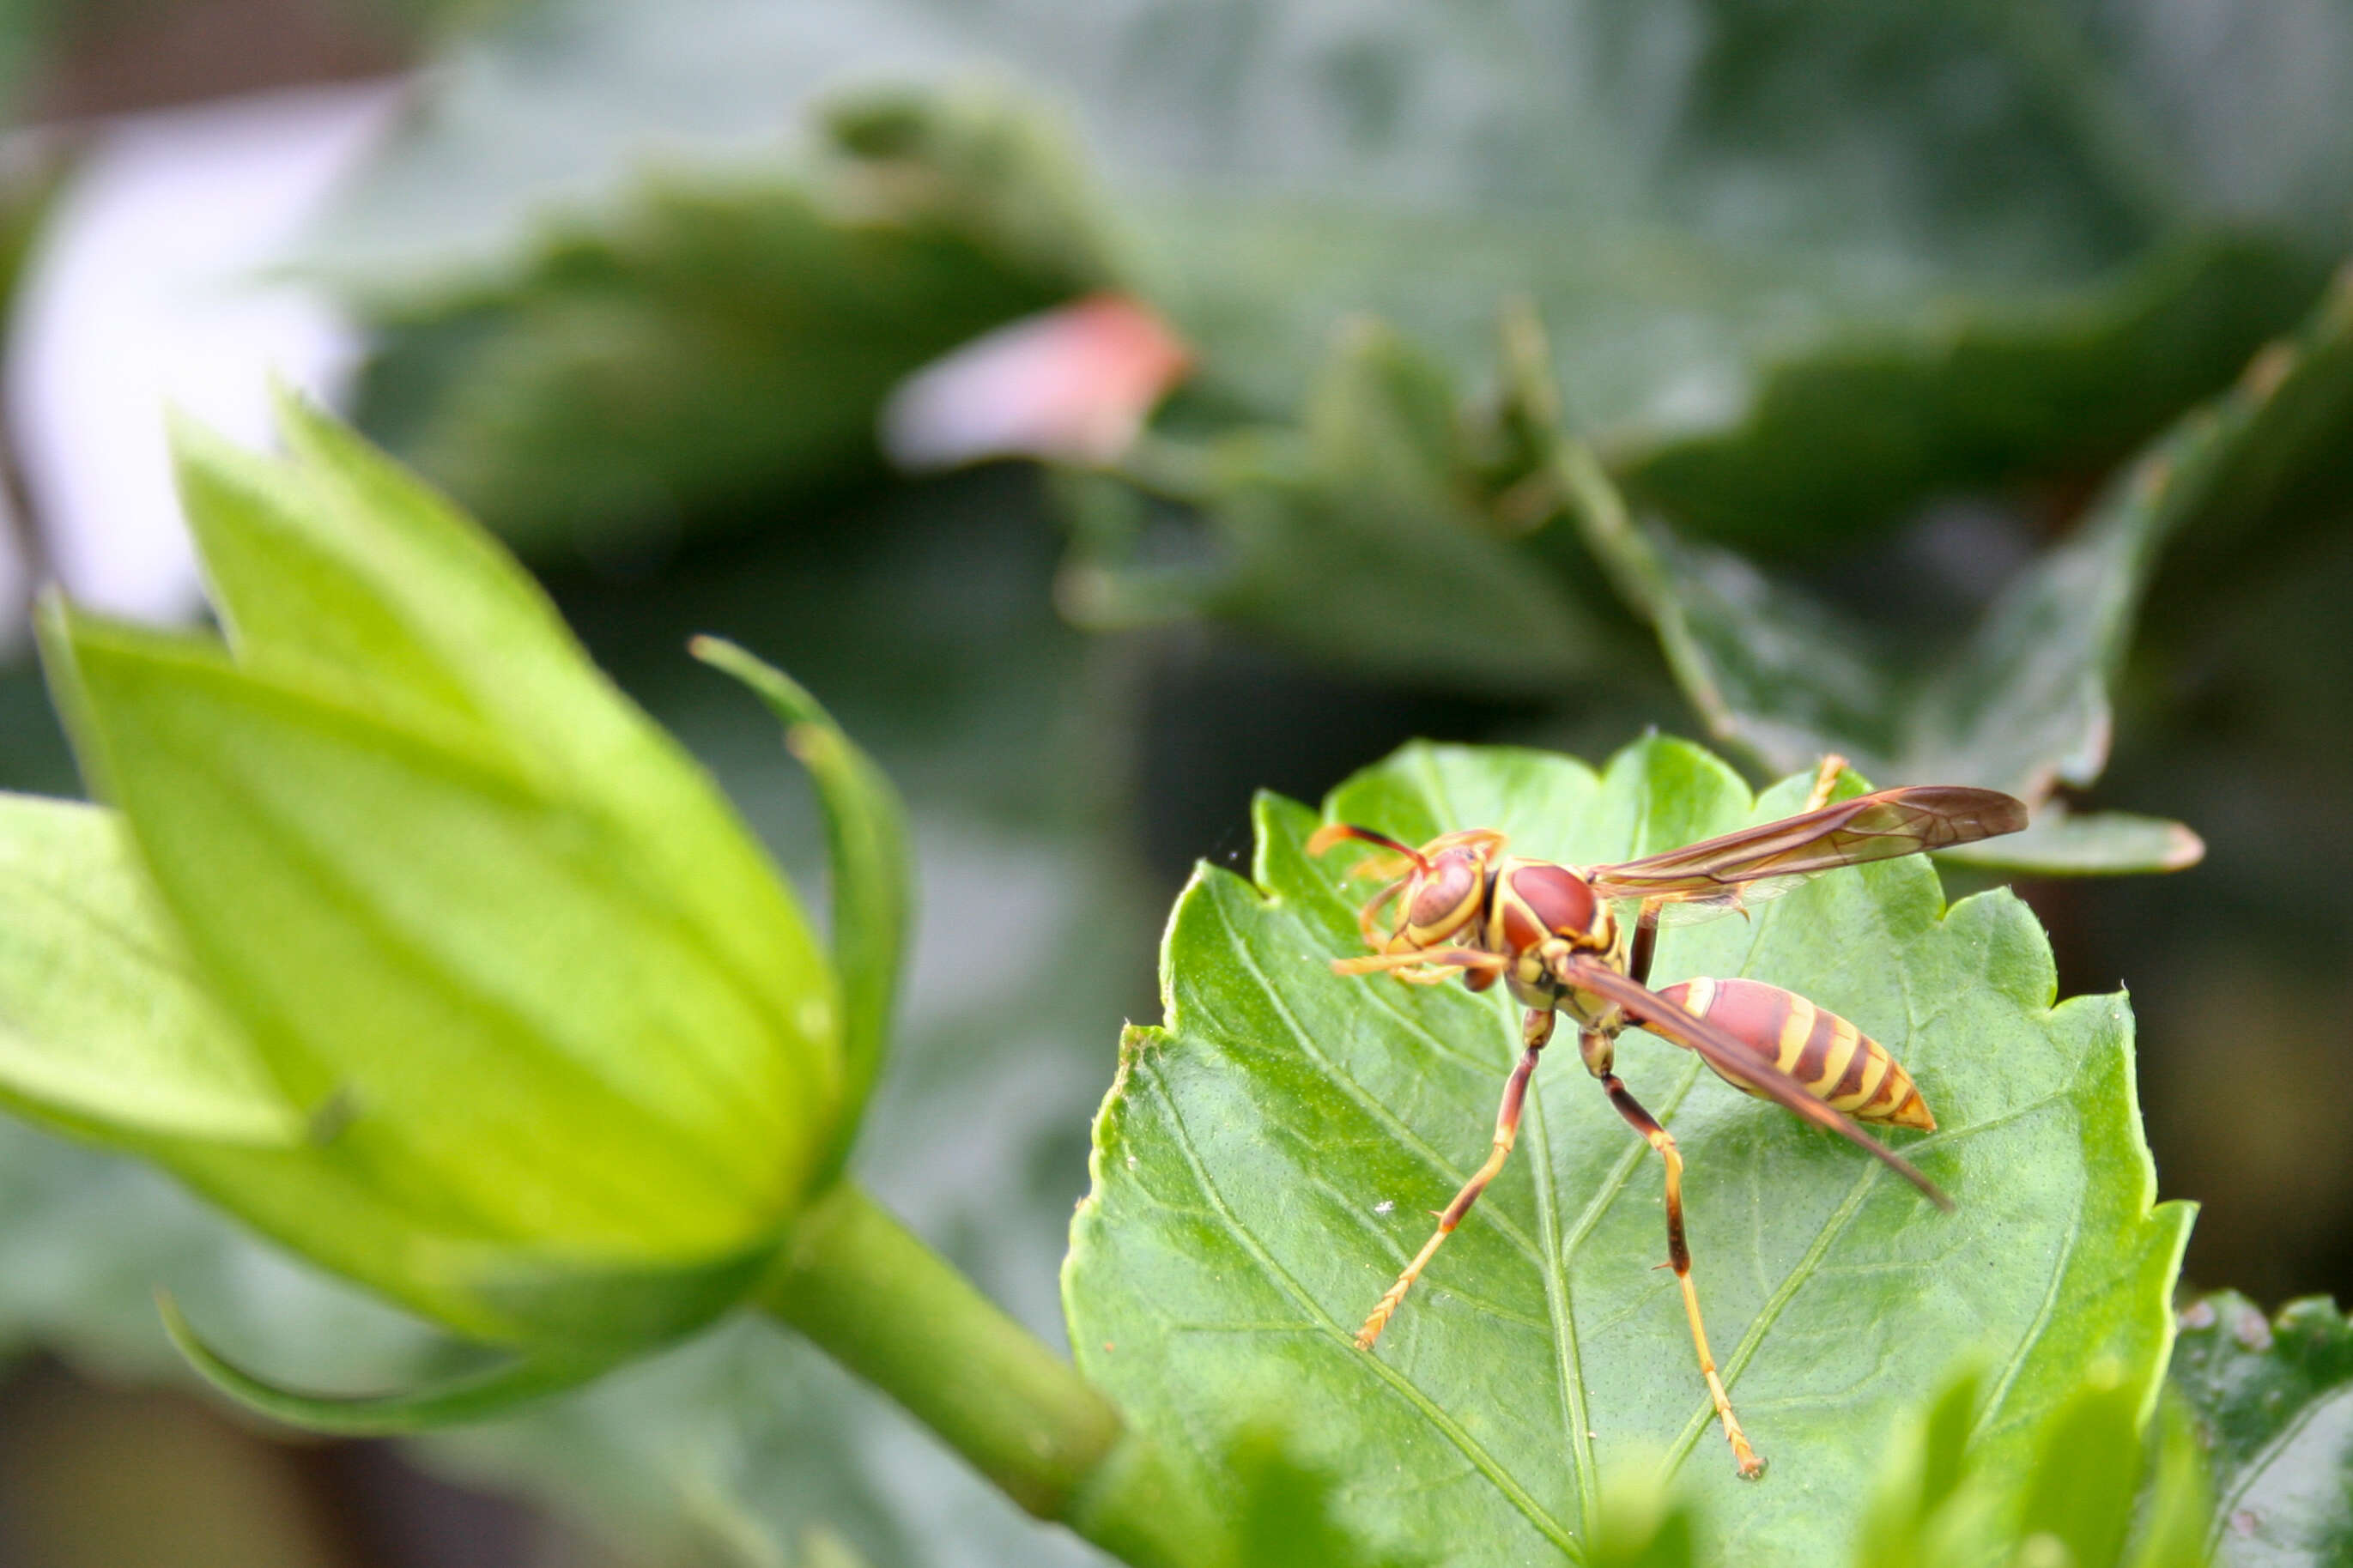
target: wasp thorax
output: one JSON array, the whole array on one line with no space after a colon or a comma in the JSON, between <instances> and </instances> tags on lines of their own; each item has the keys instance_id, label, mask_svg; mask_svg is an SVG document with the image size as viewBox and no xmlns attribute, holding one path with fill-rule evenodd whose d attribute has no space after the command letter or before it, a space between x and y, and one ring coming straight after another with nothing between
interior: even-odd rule
<instances>
[{"instance_id":1,"label":"wasp thorax","mask_svg":"<svg viewBox=\"0 0 2353 1568\"><path fill-rule=\"evenodd\" d=\"M1600 907L1588 882L1567 868L1546 862L1515 860L1506 864L1495 905L1502 941L1511 952L1534 946L1549 936L1566 937L1581 946L1595 945Z\"/></svg>"}]
</instances>

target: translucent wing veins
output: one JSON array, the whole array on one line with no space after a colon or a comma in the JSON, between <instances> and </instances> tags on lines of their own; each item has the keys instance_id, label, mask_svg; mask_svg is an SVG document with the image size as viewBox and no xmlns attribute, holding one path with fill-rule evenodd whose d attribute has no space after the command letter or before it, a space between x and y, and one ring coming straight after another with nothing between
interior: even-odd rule
<instances>
[{"instance_id":1,"label":"translucent wing veins","mask_svg":"<svg viewBox=\"0 0 2353 1568\"><path fill-rule=\"evenodd\" d=\"M2000 792L1964 786L1927 785L1886 790L1625 863L1592 868L1584 873L1600 898L1731 903L1777 891L1755 884L1778 881L1784 886L1827 869L1938 849L2018 831L2028 824L2024 804Z\"/></svg>"}]
</instances>

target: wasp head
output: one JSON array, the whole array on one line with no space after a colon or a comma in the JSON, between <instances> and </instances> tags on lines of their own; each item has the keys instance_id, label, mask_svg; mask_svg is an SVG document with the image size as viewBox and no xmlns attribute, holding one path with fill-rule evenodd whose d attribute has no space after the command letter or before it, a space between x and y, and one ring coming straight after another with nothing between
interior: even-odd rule
<instances>
[{"instance_id":1,"label":"wasp head","mask_svg":"<svg viewBox=\"0 0 2353 1568\"><path fill-rule=\"evenodd\" d=\"M1359 923L1368 945L1384 953L1409 953L1476 941L1493 867L1504 843L1503 835L1483 828L1447 834L1417 849L1369 829L1347 824L1328 824L1308 840L1308 852L1319 855L1346 839L1372 843L1402 858L1402 870L1365 906ZM1380 912L1393 902L1397 906L1394 921L1386 931L1381 929Z\"/></svg>"}]
</instances>

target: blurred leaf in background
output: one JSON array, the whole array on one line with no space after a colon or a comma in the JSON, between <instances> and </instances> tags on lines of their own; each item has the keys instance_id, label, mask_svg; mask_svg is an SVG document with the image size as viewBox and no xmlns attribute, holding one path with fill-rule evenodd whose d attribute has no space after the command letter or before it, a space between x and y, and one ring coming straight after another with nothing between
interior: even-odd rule
<instances>
[{"instance_id":1,"label":"blurred leaf in background","mask_svg":"<svg viewBox=\"0 0 2353 1568\"><path fill-rule=\"evenodd\" d=\"M2345 1562L2353 1552L2353 1327L2328 1300L2292 1301L2272 1320L2242 1295L2226 1290L2193 1302L2183 1310L2173 1379L2197 1419L2200 1438L2213 1465L2217 1504L2206 1542L2219 1568L2273 1568Z\"/></svg>"},{"instance_id":2,"label":"blurred leaf in background","mask_svg":"<svg viewBox=\"0 0 2353 1568\"><path fill-rule=\"evenodd\" d=\"M1771 580L1726 550L1680 542L1668 531L1591 515L1617 504L1594 479L1579 485L1574 451L1557 458L1591 546L1654 622L1682 682L1716 736L1735 741L1770 768L1788 771L1833 748L1884 777L1980 784L2040 803L2058 785L2090 786L2105 765L2114 729L2110 688L2120 672L2140 606L2163 547L2182 535L2245 533L2285 510L2353 499L2345 431L2353 426L2353 271L2346 272L2297 336L2265 347L2229 392L2183 415L2165 437L2116 477L2067 537L2022 565L1949 650L1913 635L1893 638ZM1990 867L2039 867L2042 837L2063 850L2085 844L2094 826L2042 821L2032 835L1958 855ZM2196 860L2195 841L2170 853L2160 836L2147 858L2166 869Z\"/></svg>"},{"instance_id":3,"label":"blurred leaf in background","mask_svg":"<svg viewBox=\"0 0 2353 1568\"><path fill-rule=\"evenodd\" d=\"M1879 12L1630 21L1477 17L1450 9L1375 18L1301 1L1218 13L1145 4L1075 26L1057 4L1008 4L952 18L908 3L775 9L712 0L682 28L613 2L559 7L466 55L421 122L322 233L312 265L399 331L373 378L376 426L507 527L645 544L734 499L853 477L869 459L871 414L894 375L988 320L1084 287L1120 282L1163 306L1200 352L1200 384L1174 422L1210 427L1299 407L1299 437L1257 429L1159 469L1211 521L1225 556L1114 570L1143 528L1101 495L1079 511L1082 564L1067 604L1095 625L1217 614L1369 674L1505 693L1552 691L1611 667L1610 616L1578 613L1596 563L1556 548L1557 588L1450 492L1445 378L1485 375L1495 302L1524 295L1553 323L1554 416L1595 434L1635 504L1673 521L1593 539L1714 732L1779 772L1835 746L1892 780L1967 779L2027 793L2094 781L2108 747L2107 694L2156 541L2183 521L2147 483L2004 589L1933 675L1913 640L1854 623L1698 538L1789 556L1888 528L1940 494L2084 483L2230 377L2310 300L2347 219L2321 196L2353 159L2327 110L2353 70L2353 29L2303 13L2242 29L2226 49L2141 13L1947 19L1926 29ZM1335 321L1369 310L1439 356L1418 394L1419 474L1369 462L1341 412L1365 363L1362 332L1307 389ZM2178 868L2195 854L2180 828L2053 814L2001 864L2064 872ZM743 379L754 368L837 373L818 416ZM960 237L923 278L894 260L927 220ZM2301 482L2291 432L2252 460L2282 486ZM1068 117L1084 153L1052 143L1022 93ZM2252 136L2239 93L2286 60ZM842 97L862 77L919 82L881 101ZM723 159L738 160L734 199L697 203ZM593 132L575 95L589 79L605 89ZM424 190L449 195L431 226L415 221ZM2259 405L2283 374L2268 362L2250 375Z\"/></svg>"},{"instance_id":4,"label":"blurred leaf in background","mask_svg":"<svg viewBox=\"0 0 2353 1568\"><path fill-rule=\"evenodd\" d=\"M377 360L363 395L379 434L524 546L563 545L624 555L723 510L874 474L876 414L892 389L925 363L997 323L1108 284L1113 275L1093 201L1060 130L1039 110L979 89L937 97L876 92L834 103L798 157L649 164L614 213L554 213L517 276L465 293L459 310L387 306L392 349Z\"/></svg>"},{"instance_id":5,"label":"blurred leaf in background","mask_svg":"<svg viewBox=\"0 0 2353 1568\"><path fill-rule=\"evenodd\" d=\"M954 101L943 84L997 79L1060 108L1101 184L1087 217L1122 236L1121 273L1203 350L1207 383L1263 415L1295 407L1335 321L1357 311L1385 317L1467 376L1483 369L1495 301L1525 292L1560 332L1556 369L1576 426L1600 435L1636 491L1711 535L1778 549L1818 545L1884 521L1936 490L2098 470L2233 374L2263 336L2292 322L2348 227L2339 201L2353 157L2337 107L2353 73L2353 24L2330 10L2244 8L2200 29L2155 9L1918 17L1905 7L1503 15L1461 5L1380 13L1303 0L1212 8L1147 0L1107 11L1029 0L953 12L907 0L839 0L794 6L710 0L687 7L583 0L543 10L453 59L425 114L321 237L315 265L410 326L469 318L486 277L520 294L474 331L534 337L531 257L551 205L598 233L641 226L617 195L649 159L807 143L828 95L862 81L905 82L934 102ZM695 302L640 289L655 317L691 329ZM515 418L555 389L522 377ZM780 447L775 479L796 478L800 459Z\"/></svg>"},{"instance_id":6,"label":"blurred leaf in background","mask_svg":"<svg viewBox=\"0 0 2353 1568\"><path fill-rule=\"evenodd\" d=\"M1940 18L1810 7L1767 21L1731 6L1666 20L1493 16L1450 7L1379 17L1301 0L1217 11L1148 2L1075 21L1055 0L1018 0L954 16L903 0L783 8L704 0L689 26L604 0L554 7L460 55L417 124L322 231L310 265L396 331L371 378L375 426L510 531L638 551L748 498L851 480L871 464L872 415L893 379L956 336L1089 286L1125 286L1170 314L1198 353L1198 383L1168 420L1213 439L1150 450L1127 470L1208 523L1172 554L1148 505L1073 484L1078 552L1064 605L1099 627L1214 615L1370 677L1613 710L1631 658L1595 595L1607 580L1660 632L1669 667L1712 733L1777 773L1836 748L1890 782L1978 782L2028 795L2094 782L2108 752L2110 696L2157 544L2242 479L2301 486L2316 426L2179 433L2103 513L2019 573L2017 497L2082 487L2231 377L2310 301L2349 221L2326 195L2353 166L2353 145L2329 111L2353 76L2353 26L2299 11L2210 37L2144 11ZM1551 516L1540 474L1507 489L1464 424L1463 387L1491 374L1490 323L1504 298L1527 299L1555 335L1511 380L1546 379L1535 465L1565 427L1591 433L1643 520L1568 543L1512 541ZM1954 536L1910 625L1872 626L1707 541L1789 558L1886 533L1924 503L1989 490L2005 499L1991 537ZM2056 874L2179 868L2197 840L2177 824L2053 811L1990 864ZM2293 377L2273 358L2242 377L2242 403L2328 406L2341 376L2311 342ZM1356 330L1326 357L1335 325L1362 311L1395 325ZM2152 483L2178 461L2216 482Z\"/></svg>"},{"instance_id":7,"label":"blurred leaf in background","mask_svg":"<svg viewBox=\"0 0 2353 1568\"><path fill-rule=\"evenodd\" d=\"M1572 583L1535 569L1472 464L1451 378L1390 329L1364 320L1343 331L1318 373L1298 426L1241 426L1198 447L1164 440L1144 445L1118 478L1071 473L1062 491L1073 524L1074 550L1057 587L1061 607L1080 624L1103 632L1146 626L1196 615L1228 617L1324 660L1392 680L1537 700L1612 668L1620 623ZM1124 493L1121 479L1202 511L1204 535L1174 559L1155 558L1166 539L1143 499Z\"/></svg>"}]
</instances>

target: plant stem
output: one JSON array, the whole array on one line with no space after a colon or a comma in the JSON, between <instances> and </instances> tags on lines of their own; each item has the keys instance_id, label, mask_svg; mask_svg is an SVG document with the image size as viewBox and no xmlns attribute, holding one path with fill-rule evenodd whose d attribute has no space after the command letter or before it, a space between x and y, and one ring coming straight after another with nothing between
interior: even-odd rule
<instances>
[{"instance_id":1,"label":"plant stem","mask_svg":"<svg viewBox=\"0 0 2353 1568\"><path fill-rule=\"evenodd\" d=\"M758 1305L897 1402L1031 1515L1060 1522L1141 1568L1173 1568L1217 1560L1217 1530L1152 1447L1125 1430L1114 1407L1066 1362L980 1293L967 1279L854 1184L845 1182L804 1212L788 1247L756 1294Z\"/></svg>"}]
</instances>

